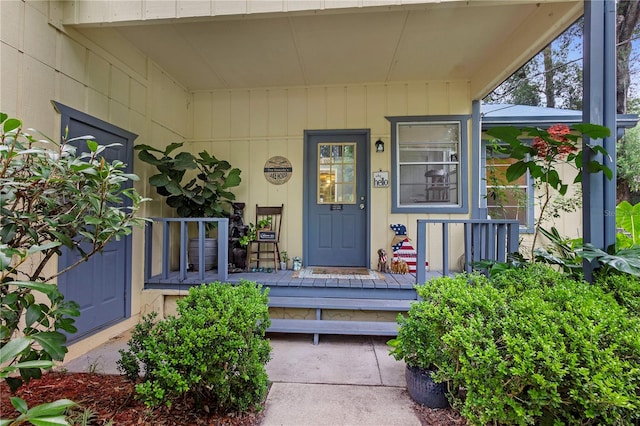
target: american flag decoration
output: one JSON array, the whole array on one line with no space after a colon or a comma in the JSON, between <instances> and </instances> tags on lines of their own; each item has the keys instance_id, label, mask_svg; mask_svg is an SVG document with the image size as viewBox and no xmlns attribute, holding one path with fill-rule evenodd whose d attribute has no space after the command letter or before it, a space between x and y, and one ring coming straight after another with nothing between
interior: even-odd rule
<instances>
[{"instance_id":1,"label":"american flag decoration","mask_svg":"<svg viewBox=\"0 0 640 426\"><path fill-rule=\"evenodd\" d=\"M402 259L407 263L410 273L416 273L417 253L406 233L406 226L402 224L391 224L390 227L394 232L395 236L392 242L393 256L393 260ZM428 267L428 261L425 262L425 267Z\"/></svg>"}]
</instances>

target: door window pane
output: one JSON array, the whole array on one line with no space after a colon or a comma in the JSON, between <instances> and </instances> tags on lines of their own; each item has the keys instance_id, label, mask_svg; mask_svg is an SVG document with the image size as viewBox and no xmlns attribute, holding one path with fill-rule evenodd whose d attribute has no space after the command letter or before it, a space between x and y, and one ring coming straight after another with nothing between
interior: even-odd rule
<instances>
[{"instance_id":1,"label":"door window pane","mask_svg":"<svg viewBox=\"0 0 640 426\"><path fill-rule=\"evenodd\" d=\"M355 163L356 147L355 143L329 143L318 145L318 170L317 181L318 185L317 204L355 204L356 200L355 187L356 189L356 177Z\"/></svg>"}]
</instances>

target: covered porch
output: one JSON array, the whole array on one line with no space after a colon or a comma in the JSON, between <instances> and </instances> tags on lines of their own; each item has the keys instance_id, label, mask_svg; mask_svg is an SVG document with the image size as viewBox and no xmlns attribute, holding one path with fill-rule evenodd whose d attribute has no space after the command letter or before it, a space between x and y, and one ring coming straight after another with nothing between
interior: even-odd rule
<instances>
[{"instance_id":1,"label":"covered porch","mask_svg":"<svg viewBox=\"0 0 640 426\"><path fill-rule=\"evenodd\" d=\"M365 266L370 271L368 275L306 274L291 270L266 269L272 271L229 273L229 220L224 218L156 218L147 224L145 232L145 291L166 299L184 296L190 287L213 282L237 283L243 280L254 281L269 289L269 304L272 320L271 332L313 334L316 345L321 334L374 335L393 336L397 334L396 313L407 312L412 301L418 299L414 286L433 277L448 275L458 270L472 271L473 262L481 260L505 261L508 254L518 250L519 221L499 220L417 220L418 235L415 244L417 265L425 265L430 257L428 238L438 238L441 252L432 256L440 261L418 269L414 273L402 274L374 271L371 263ZM217 268L208 270L205 266L205 228L215 222L217 230ZM189 225L197 230L199 264L196 268L188 262ZM456 241L464 241L462 255L457 255L460 251Z\"/></svg>"}]
</instances>

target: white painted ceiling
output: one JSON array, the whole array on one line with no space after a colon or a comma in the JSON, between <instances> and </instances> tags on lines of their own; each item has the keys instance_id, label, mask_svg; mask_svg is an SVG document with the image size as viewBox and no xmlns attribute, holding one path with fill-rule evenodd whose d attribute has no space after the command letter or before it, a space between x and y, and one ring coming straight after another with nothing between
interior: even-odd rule
<instances>
[{"instance_id":1,"label":"white painted ceiling","mask_svg":"<svg viewBox=\"0 0 640 426\"><path fill-rule=\"evenodd\" d=\"M491 83L486 75L493 61L517 67L538 51L561 30L540 27L538 45L533 45L530 26L557 22L558 14L575 15L575 2L536 3L515 0L511 2L454 2L408 7L346 9L329 13L301 13L270 15L248 15L200 20L123 24L102 30L116 31L150 57L189 90L197 90L428 80L463 80L486 79L475 83L479 88ZM495 70L506 78L514 70L504 65ZM86 29L88 36L95 36L102 28ZM518 57L524 51L532 51L525 57ZM560 25L568 26L571 22L565 22Z\"/></svg>"}]
</instances>

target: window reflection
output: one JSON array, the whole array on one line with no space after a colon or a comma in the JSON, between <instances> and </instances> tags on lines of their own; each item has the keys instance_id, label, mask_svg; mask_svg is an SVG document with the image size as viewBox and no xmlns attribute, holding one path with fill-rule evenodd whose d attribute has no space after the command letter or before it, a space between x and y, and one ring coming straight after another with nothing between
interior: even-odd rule
<instances>
[{"instance_id":1,"label":"window reflection","mask_svg":"<svg viewBox=\"0 0 640 426\"><path fill-rule=\"evenodd\" d=\"M355 143L329 143L318 145L318 171L317 182L318 191L317 202L320 204L332 204L336 203L347 204L354 204L356 200L355 186L355 160L356 148Z\"/></svg>"}]
</instances>

